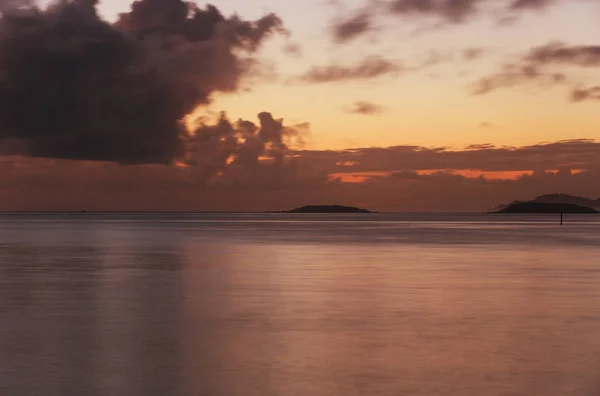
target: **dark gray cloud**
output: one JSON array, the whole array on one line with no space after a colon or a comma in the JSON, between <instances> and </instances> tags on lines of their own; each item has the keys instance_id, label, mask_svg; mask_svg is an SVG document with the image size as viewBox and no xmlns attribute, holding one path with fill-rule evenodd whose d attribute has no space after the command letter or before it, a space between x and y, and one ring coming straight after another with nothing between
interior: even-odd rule
<instances>
[{"instance_id":1,"label":"dark gray cloud","mask_svg":"<svg viewBox=\"0 0 600 396\"><path fill-rule=\"evenodd\" d=\"M0 137L4 144L3 151L13 151L39 157L112 161L123 163L169 163L184 153L183 140L185 133L181 119L199 105L209 103L212 93L236 91L240 81L252 68L251 56L265 39L277 32L285 33L280 19L273 13L255 21L246 21L237 16L225 18L214 5L201 8L180 0L140 0L133 3L130 12L121 14L117 22L111 25L98 17L95 0L72 0L58 2L43 10L33 6L5 12L0 20Z\"/></svg>"},{"instance_id":2,"label":"dark gray cloud","mask_svg":"<svg viewBox=\"0 0 600 396\"><path fill-rule=\"evenodd\" d=\"M386 75L397 74L403 71L404 67L400 64L394 61L380 57L372 56L363 59L355 65L341 65L315 66L300 77L298 80L309 83L324 83L345 81L352 80L360 80L376 78Z\"/></svg>"},{"instance_id":3,"label":"dark gray cloud","mask_svg":"<svg viewBox=\"0 0 600 396\"><path fill-rule=\"evenodd\" d=\"M364 115L373 115L378 114L383 112L383 106L366 101L358 101L353 104L348 110L349 113Z\"/></svg>"},{"instance_id":4,"label":"dark gray cloud","mask_svg":"<svg viewBox=\"0 0 600 396\"><path fill-rule=\"evenodd\" d=\"M327 179L327 174L316 174L307 167L299 170L289 145L296 147L301 146L309 128L308 124L289 126L284 125L283 120L274 118L271 113L263 112L258 115L259 124L246 120L230 121L224 113L215 124L201 124L187 141L186 163L195 176L195 180L204 184L244 188L298 188L319 180L323 184Z\"/></svg>"}]
</instances>

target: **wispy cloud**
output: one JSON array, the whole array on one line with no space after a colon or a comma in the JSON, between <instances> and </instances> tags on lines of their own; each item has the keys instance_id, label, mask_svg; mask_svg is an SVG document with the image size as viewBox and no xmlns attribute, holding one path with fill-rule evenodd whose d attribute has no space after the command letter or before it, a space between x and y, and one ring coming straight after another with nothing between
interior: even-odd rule
<instances>
[{"instance_id":1,"label":"wispy cloud","mask_svg":"<svg viewBox=\"0 0 600 396\"><path fill-rule=\"evenodd\" d=\"M353 104L348 110L349 113L364 115L373 115L382 113L384 109L383 106L366 101L358 101Z\"/></svg>"},{"instance_id":2,"label":"wispy cloud","mask_svg":"<svg viewBox=\"0 0 600 396\"><path fill-rule=\"evenodd\" d=\"M359 13L347 19L334 22L332 26L332 31L335 41L339 43L344 43L369 31L372 27L372 15L367 11L360 11Z\"/></svg>"},{"instance_id":3,"label":"wispy cloud","mask_svg":"<svg viewBox=\"0 0 600 396\"><path fill-rule=\"evenodd\" d=\"M327 66L315 66L299 77L297 80L308 83L326 83L353 80L361 80L377 78L382 76L401 73L405 68L398 62L380 57L374 56L365 58L354 65L338 65L334 64Z\"/></svg>"},{"instance_id":4,"label":"wispy cloud","mask_svg":"<svg viewBox=\"0 0 600 396\"><path fill-rule=\"evenodd\" d=\"M572 46L562 43L550 43L543 46L533 48L523 57L523 61L530 64L539 65L559 64L583 67L596 67L600 66L600 46Z\"/></svg>"},{"instance_id":5,"label":"wispy cloud","mask_svg":"<svg viewBox=\"0 0 600 396\"><path fill-rule=\"evenodd\" d=\"M594 86L592 87L583 88L579 87L572 90L571 97L572 102L579 102L587 100L600 100L600 86Z\"/></svg>"},{"instance_id":6,"label":"wispy cloud","mask_svg":"<svg viewBox=\"0 0 600 396\"><path fill-rule=\"evenodd\" d=\"M463 58L466 60L475 60L480 58L484 55L485 51L483 48L477 47L471 47L473 48L468 48L463 51Z\"/></svg>"},{"instance_id":7,"label":"wispy cloud","mask_svg":"<svg viewBox=\"0 0 600 396\"><path fill-rule=\"evenodd\" d=\"M506 65L503 70L497 73L480 79L471 88L473 93L477 95L487 94L497 89L516 86L521 84L534 82L543 86L550 86L565 82L567 78L565 74L558 72L553 73L540 70L539 67L531 65Z\"/></svg>"},{"instance_id":8,"label":"wispy cloud","mask_svg":"<svg viewBox=\"0 0 600 396\"><path fill-rule=\"evenodd\" d=\"M510 6L511 9L516 10L522 10L529 9L538 10L546 7L556 0L514 0Z\"/></svg>"},{"instance_id":9,"label":"wispy cloud","mask_svg":"<svg viewBox=\"0 0 600 396\"><path fill-rule=\"evenodd\" d=\"M519 58L517 62L505 65L499 72L482 78L476 82L473 88L473 94L485 94L499 88L510 87L533 82L545 86L559 84L570 83L570 79L565 68L570 67L576 67L591 68L600 67L600 46L585 46L569 45L562 43L551 43L533 48ZM572 100L594 98L595 90L590 91L574 89Z\"/></svg>"},{"instance_id":10,"label":"wispy cloud","mask_svg":"<svg viewBox=\"0 0 600 396\"><path fill-rule=\"evenodd\" d=\"M479 0L445 0L441 1L437 0L394 0L388 4L388 10L394 14L405 15L438 16L442 19L457 23L462 22L477 11L477 6L483 1Z\"/></svg>"},{"instance_id":11,"label":"wispy cloud","mask_svg":"<svg viewBox=\"0 0 600 396\"><path fill-rule=\"evenodd\" d=\"M542 10L559 1L568 1L566 0L504 0L495 3L487 0L386 0L380 1L368 0L359 12L355 11L335 20L332 24L332 29L334 40L339 43L346 43L372 30L375 19L394 17L419 21L423 20L434 21L437 27L467 23L479 16L483 15L497 20L500 11L503 19L509 19L514 21L519 14L525 11L537 11ZM493 5L501 5L495 8L489 7Z\"/></svg>"}]
</instances>

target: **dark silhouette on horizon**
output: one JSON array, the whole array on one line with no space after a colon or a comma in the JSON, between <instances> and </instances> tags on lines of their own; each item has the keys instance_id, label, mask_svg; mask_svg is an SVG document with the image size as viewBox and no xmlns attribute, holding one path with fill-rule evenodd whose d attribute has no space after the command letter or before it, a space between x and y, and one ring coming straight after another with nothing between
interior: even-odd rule
<instances>
[{"instance_id":1,"label":"dark silhouette on horizon","mask_svg":"<svg viewBox=\"0 0 600 396\"><path fill-rule=\"evenodd\" d=\"M600 210L600 199L593 200L585 197L575 196L567 194L546 194L527 201L514 201L508 204L503 204L489 209L490 212L499 212L507 208L512 205L523 203L537 203L560 204L570 204Z\"/></svg>"},{"instance_id":2,"label":"dark silhouette on horizon","mask_svg":"<svg viewBox=\"0 0 600 396\"><path fill-rule=\"evenodd\" d=\"M600 212L592 208L587 207L574 204L562 203L527 202L520 202L518 203L514 203L500 210L492 213L521 214L561 214L565 213L578 214L598 214Z\"/></svg>"}]
</instances>

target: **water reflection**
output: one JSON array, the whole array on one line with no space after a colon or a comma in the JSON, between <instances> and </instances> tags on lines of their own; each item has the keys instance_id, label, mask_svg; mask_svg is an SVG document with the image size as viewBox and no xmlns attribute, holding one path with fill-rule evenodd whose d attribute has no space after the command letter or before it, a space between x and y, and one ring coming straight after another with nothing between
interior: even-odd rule
<instances>
[{"instance_id":1,"label":"water reflection","mask_svg":"<svg viewBox=\"0 0 600 396\"><path fill-rule=\"evenodd\" d=\"M527 230L512 235L513 225L454 224L437 227L413 222L386 224L355 222L292 225L278 221L214 223L148 219L134 222L101 220L42 222L35 218L2 223L0 237L0 395L113 395L117 396L210 395L399 395L496 396L505 395L595 395L599 392L600 335L600 246L587 241L586 235L600 231L600 225L585 223L558 230L548 225L535 225L539 232L527 240Z\"/></svg>"},{"instance_id":2,"label":"water reflection","mask_svg":"<svg viewBox=\"0 0 600 396\"><path fill-rule=\"evenodd\" d=\"M66 229L48 227L13 235L16 242L4 244L0 250L0 304L3 322L0 332L0 388L1 394L46 395L154 395L181 394L180 375L182 366L181 271L185 263L178 244L151 244L151 238L138 238L146 243L112 244L110 239L96 239L102 230L72 239L74 235Z\"/></svg>"},{"instance_id":3,"label":"water reflection","mask_svg":"<svg viewBox=\"0 0 600 396\"><path fill-rule=\"evenodd\" d=\"M201 277L207 271L193 271L185 277L189 290L203 290L189 293L188 318L204 317L197 308L210 296L220 295L218 307L211 312L213 320L202 325L204 336L194 339L188 361L201 361L208 356L209 362L197 367L187 394L200 390L202 394L302 395L414 394L419 395L525 395L540 392L547 395L590 394L598 391L594 369L600 345L595 332L599 329L597 278L574 291L571 277L539 276L531 267L540 264L514 251L492 258L495 266L481 265L491 260L489 252L470 252L448 248L428 252L418 249L368 251L350 247L343 253L335 247L316 245L309 248L290 245L266 246L249 245L228 251L228 273L209 289L192 287L205 282ZM555 270L567 256L555 253L540 257ZM591 311L596 321L584 323L572 317L573 312ZM579 269L594 264L570 260ZM189 321L189 328L200 326Z\"/></svg>"}]
</instances>

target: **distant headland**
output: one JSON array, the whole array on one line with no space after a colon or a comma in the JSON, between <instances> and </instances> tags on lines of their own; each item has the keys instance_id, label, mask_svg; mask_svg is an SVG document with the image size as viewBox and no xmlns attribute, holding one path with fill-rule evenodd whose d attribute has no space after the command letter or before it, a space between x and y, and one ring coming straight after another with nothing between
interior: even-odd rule
<instances>
[{"instance_id":1,"label":"distant headland","mask_svg":"<svg viewBox=\"0 0 600 396\"><path fill-rule=\"evenodd\" d=\"M536 198L530 201L515 201L509 204L499 206L491 210L490 213L536 214L556 214L560 213L585 214L595 214L600 213L597 209L600 207L600 200L591 200L587 198L568 195L566 194L549 194L536 197Z\"/></svg>"},{"instance_id":2,"label":"distant headland","mask_svg":"<svg viewBox=\"0 0 600 396\"><path fill-rule=\"evenodd\" d=\"M505 208L494 213L534 214L557 214L562 213L569 214L589 214L600 213L600 212L594 209L573 204L561 203L550 203L528 202L524 202L522 203L518 203L512 204Z\"/></svg>"},{"instance_id":3,"label":"distant headland","mask_svg":"<svg viewBox=\"0 0 600 396\"><path fill-rule=\"evenodd\" d=\"M271 211L266 213L331 213L376 213L368 210L359 208L339 205L308 205L301 207L286 211Z\"/></svg>"}]
</instances>

